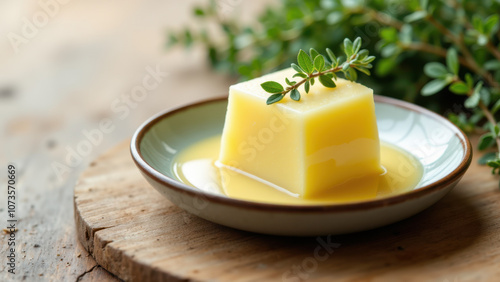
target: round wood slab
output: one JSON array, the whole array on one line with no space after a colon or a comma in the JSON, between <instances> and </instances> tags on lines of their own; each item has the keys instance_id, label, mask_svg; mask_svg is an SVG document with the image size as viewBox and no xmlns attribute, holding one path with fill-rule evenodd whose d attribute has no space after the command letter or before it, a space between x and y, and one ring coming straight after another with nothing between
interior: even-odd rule
<instances>
[{"instance_id":1,"label":"round wood slab","mask_svg":"<svg viewBox=\"0 0 500 282\"><path fill-rule=\"evenodd\" d=\"M500 207L495 185L490 185L488 170L472 165L471 169L478 171L474 174L468 173L452 193L433 207L405 221L375 230L348 235L298 238L260 235L236 230L218 225L193 216L176 207L152 188L143 178L131 159L127 140L95 160L83 174L75 187L74 204L76 227L79 240L100 265L122 279L129 281L203 280L220 281L315 281L346 280L449 281L479 280L497 277L500 272L496 261L484 258L489 254L498 259L499 241L495 239L500 228L496 221ZM486 183L481 186L476 183Z\"/></svg>"}]
</instances>

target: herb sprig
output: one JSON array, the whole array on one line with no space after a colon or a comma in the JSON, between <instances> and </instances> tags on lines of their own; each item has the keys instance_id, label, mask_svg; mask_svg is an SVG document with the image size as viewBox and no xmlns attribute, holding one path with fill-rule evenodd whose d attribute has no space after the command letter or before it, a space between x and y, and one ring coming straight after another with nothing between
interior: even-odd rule
<instances>
[{"instance_id":1,"label":"herb sprig","mask_svg":"<svg viewBox=\"0 0 500 282\"><path fill-rule=\"evenodd\" d=\"M369 56L369 51L365 49L361 49L362 41L359 36L353 41L345 37L343 44L345 56L341 56L337 57L329 48L325 48L330 61L328 60L315 49L311 48L308 54L301 49L297 56L297 64L293 63L290 65L296 72L291 78L299 77L303 79L297 82L285 77L286 87L275 81L268 81L261 84L261 87L267 92L271 94L266 102L269 105L281 101L289 92L291 100L299 101L301 97L298 87L304 84L305 92L309 94L310 86L314 85L316 77L322 85L329 88L336 88L335 80L337 80L337 72L342 72L347 79L354 81L357 79L357 70L370 76L371 62L376 58L373 56Z\"/></svg>"}]
</instances>

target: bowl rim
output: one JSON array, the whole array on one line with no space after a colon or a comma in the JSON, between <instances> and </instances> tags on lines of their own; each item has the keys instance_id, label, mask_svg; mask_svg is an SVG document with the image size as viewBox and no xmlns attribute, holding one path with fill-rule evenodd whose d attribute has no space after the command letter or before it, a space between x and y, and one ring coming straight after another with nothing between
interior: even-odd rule
<instances>
[{"instance_id":1,"label":"bowl rim","mask_svg":"<svg viewBox=\"0 0 500 282\"><path fill-rule=\"evenodd\" d=\"M133 135L130 144L130 150L133 161L142 173L157 182L177 192L219 204L240 208L244 208L263 211L282 212L307 212L320 213L328 211L335 212L357 211L371 209L398 204L404 202L425 196L444 189L456 182L463 176L470 164L472 159L472 149L470 141L461 129L460 129L445 118L429 110L411 103L388 97L378 95L374 95L374 102L393 105L402 108L427 116L439 122L453 132L458 137L465 152L464 156L459 165L449 174L433 182L414 190L388 197L379 199L347 203L335 204L303 205L274 204L249 201L231 198L224 196L207 193L171 178L158 171L146 162L141 153L140 148L141 141L148 130L163 119L182 111L207 104L220 102L225 100L229 97L225 95L195 102L165 110L153 116L140 125Z\"/></svg>"}]
</instances>

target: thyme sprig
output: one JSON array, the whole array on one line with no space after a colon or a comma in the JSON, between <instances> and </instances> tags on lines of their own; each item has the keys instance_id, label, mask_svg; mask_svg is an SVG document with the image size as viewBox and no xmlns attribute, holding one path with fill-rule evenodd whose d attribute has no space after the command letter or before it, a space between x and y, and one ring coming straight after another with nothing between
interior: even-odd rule
<instances>
[{"instance_id":1,"label":"thyme sprig","mask_svg":"<svg viewBox=\"0 0 500 282\"><path fill-rule=\"evenodd\" d=\"M310 86L314 85L316 77L322 85L329 88L336 88L335 80L337 80L337 72L342 72L346 78L352 81L357 80L357 70L370 76L371 62L376 58L373 56L369 56L369 51L365 49L361 49L362 41L359 36L353 41L347 38L344 39L343 46L345 56L335 56L333 52L328 48L325 49L329 59L328 60L316 50L311 48L308 55L304 50L300 50L297 56L297 64L293 63L290 65L296 72L291 78L299 77L303 79L297 82L285 77L286 87L275 81L266 81L260 85L267 92L271 94L266 102L269 105L280 101L289 93L292 100L298 101L302 98L298 89L303 84L306 93L309 93Z\"/></svg>"}]
</instances>

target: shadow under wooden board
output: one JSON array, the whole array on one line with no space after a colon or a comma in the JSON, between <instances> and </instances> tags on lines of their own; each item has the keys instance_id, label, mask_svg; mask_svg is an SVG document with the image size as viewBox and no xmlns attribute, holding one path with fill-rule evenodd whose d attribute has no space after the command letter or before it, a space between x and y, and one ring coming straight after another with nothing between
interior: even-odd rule
<instances>
[{"instance_id":1,"label":"shadow under wooden board","mask_svg":"<svg viewBox=\"0 0 500 282\"><path fill-rule=\"evenodd\" d=\"M486 168L476 165L475 158L468 172L454 190L436 205L413 217L395 224L369 231L352 234L317 237L286 237L262 235L237 230L218 225L188 214L165 199L145 181L131 159L129 151L129 141L125 141L93 161L81 177L75 188L74 203L76 227L79 240L101 266L125 281L173 281L177 280L246 281L338 281L366 280L375 281L491 281L500 276L500 223L500 193L495 179Z\"/></svg>"}]
</instances>

